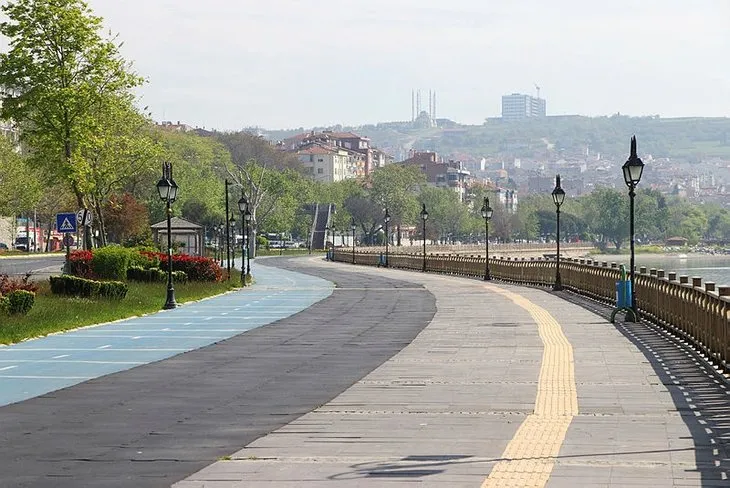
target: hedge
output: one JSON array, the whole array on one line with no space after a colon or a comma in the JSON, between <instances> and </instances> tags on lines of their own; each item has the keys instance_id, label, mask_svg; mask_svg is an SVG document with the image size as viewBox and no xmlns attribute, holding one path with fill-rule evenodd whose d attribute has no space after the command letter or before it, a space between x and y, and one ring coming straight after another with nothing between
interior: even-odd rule
<instances>
[{"instance_id":1,"label":"hedge","mask_svg":"<svg viewBox=\"0 0 730 488\"><path fill-rule=\"evenodd\" d=\"M126 295L129 287L124 283L119 281L109 281L101 282L69 275L64 275L56 277L50 277L51 292L57 294L81 297L92 298L124 299Z\"/></svg>"},{"instance_id":2,"label":"hedge","mask_svg":"<svg viewBox=\"0 0 730 488\"><path fill-rule=\"evenodd\" d=\"M0 309L4 312L11 315L20 314L26 314L30 311L34 304L35 297L35 293L25 290L19 289L11 292L4 296L0 297Z\"/></svg>"},{"instance_id":3,"label":"hedge","mask_svg":"<svg viewBox=\"0 0 730 488\"><path fill-rule=\"evenodd\" d=\"M157 268L150 268L146 269L139 266L132 266L127 271L127 279L129 280L145 282L166 282L167 278L167 273ZM187 274L183 271L173 271L172 275L174 283L187 283Z\"/></svg>"}]
</instances>

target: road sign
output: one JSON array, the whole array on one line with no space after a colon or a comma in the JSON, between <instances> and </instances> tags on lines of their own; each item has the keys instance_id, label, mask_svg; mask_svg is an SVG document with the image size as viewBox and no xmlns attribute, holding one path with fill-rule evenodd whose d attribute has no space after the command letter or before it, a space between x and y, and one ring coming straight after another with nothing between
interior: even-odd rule
<instances>
[{"instance_id":1,"label":"road sign","mask_svg":"<svg viewBox=\"0 0 730 488\"><path fill-rule=\"evenodd\" d=\"M74 239L72 235L70 234L65 234L62 241L63 245L67 247L70 247L74 245Z\"/></svg>"},{"instance_id":2,"label":"road sign","mask_svg":"<svg viewBox=\"0 0 730 488\"><path fill-rule=\"evenodd\" d=\"M86 226L91 225L93 219L92 212L86 209L80 209L76 214L76 219L79 225ZM86 212L85 220L84 217L84 212Z\"/></svg>"},{"instance_id":3,"label":"road sign","mask_svg":"<svg viewBox=\"0 0 730 488\"><path fill-rule=\"evenodd\" d=\"M56 215L56 228L59 233L75 233L77 230L77 222L76 213L60 213Z\"/></svg>"}]
</instances>

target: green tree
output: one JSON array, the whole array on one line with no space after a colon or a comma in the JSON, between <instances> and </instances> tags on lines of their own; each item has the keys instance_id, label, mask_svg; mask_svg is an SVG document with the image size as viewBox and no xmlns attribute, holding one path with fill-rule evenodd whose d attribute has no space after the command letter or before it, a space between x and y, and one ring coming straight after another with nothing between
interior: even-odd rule
<instances>
[{"instance_id":1,"label":"green tree","mask_svg":"<svg viewBox=\"0 0 730 488\"><path fill-rule=\"evenodd\" d=\"M583 220L590 223L590 229L594 236L594 240L600 249L605 250L609 243L613 243L616 249L620 249L623 243L628 238L629 203L624 193L608 188L599 188L583 198L584 211Z\"/></svg>"},{"instance_id":2,"label":"green tree","mask_svg":"<svg viewBox=\"0 0 730 488\"><path fill-rule=\"evenodd\" d=\"M400 226L416 223L419 210L418 197L418 189L425 185L426 179L424 173L419 168L393 164L388 165L373 172L368 183L372 200L381 207L383 211L387 208L392 218L390 229L396 229L398 241L396 245L400 245Z\"/></svg>"},{"instance_id":3,"label":"green tree","mask_svg":"<svg viewBox=\"0 0 730 488\"><path fill-rule=\"evenodd\" d=\"M29 149L34 163L61 178L69 184L80 207L92 207L84 188L85 171L77 171L80 146L87 143L98 127L96 116L110 98L131 101L131 89L141 84L143 80L133 72L119 53L115 38L106 38L101 35L102 19L94 15L86 3L80 0L11 0L1 8L7 19L0 24L0 33L9 39L9 52L0 54L0 85L5 87L0 117L18 123L22 128L21 137Z\"/></svg>"}]
</instances>

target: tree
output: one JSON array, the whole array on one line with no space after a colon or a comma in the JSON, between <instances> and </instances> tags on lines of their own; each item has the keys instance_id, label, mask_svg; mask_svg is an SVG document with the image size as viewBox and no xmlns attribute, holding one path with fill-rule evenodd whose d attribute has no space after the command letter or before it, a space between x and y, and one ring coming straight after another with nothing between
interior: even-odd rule
<instances>
[{"instance_id":1,"label":"tree","mask_svg":"<svg viewBox=\"0 0 730 488\"><path fill-rule=\"evenodd\" d=\"M104 215L106 215L106 229L109 241L122 244L142 242L151 237L151 230L149 226L149 216L147 208L143 203L138 201L129 192L122 195L112 195L106 204Z\"/></svg>"},{"instance_id":2,"label":"tree","mask_svg":"<svg viewBox=\"0 0 730 488\"><path fill-rule=\"evenodd\" d=\"M0 136L0 215L16 215L34 208L41 198L42 193L41 188L40 175L29 167L27 160L15 151L6 138Z\"/></svg>"},{"instance_id":3,"label":"tree","mask_svg":"<svg viewBox=\"0 0 730 488\"><path fill-rule=\"evenodd\" d=\"M131 100L131 90L142 83L142 79L131 71L129 66L120 55L114 38L105 38L100 35L103 19L93 15L87 4L80 0L14 0L1 7L8 20L0 23L0 33L9 39L9 52L0 54L0 86L5 87L0 114L0 118L16 121L22 127L21 138L30 150L32 158L36 164L63 179L69 184L80 207L91 207L83 188L83 172L76 169L80 146L89 140L97 127L95 119L100 109L109 98Z\"/></svg>"},{"instance_id":4,"label":"tree","mask_svg":"<svg viewBox=\"0 0 730 488\"><path fill-rule=\"evenodd\" d=\"M628 236L629 212L629 201L624 194L613 189L600 187L585 197L583 202L584 208L584 221L589 222L591 231L594 235L594 239L599 248L604 251L609 243L613 243L616 249L620 249L623 242Z\"/></svg>"},{"instance_id":5,"label":"tree","mask_svg":"<svg viewBox=\"0 0 730 488\"><path fill-rule=\"evenodd\" d=\"M400 245L400 226L411 224L416 222L419 209L417 194L419 187L425 185L426 179L425 175L419 168L393 164L380 168L373 172L368 183L371 199L383 209L387 208L392 217L391 226L397 229L397 245Z\"/></svg>"},{"instance_id":6,"label":"tree","mask_svg":"<svg viewBox=\"0 0 730 488\"><path fill-rule=\"evenodd\" d=\"M94 225L99 228L100 245L105 246L107 242L107 233L104 211L111 195L122 191L128 182L139 177L148 175L156 169L162 153L162 147L150 137L151 130L149 121L138 113L131 105L130 100L108 97L99 107L90 125L96 129L79 144L72 172L94 215Z\"/></svg>"}]
</instances>

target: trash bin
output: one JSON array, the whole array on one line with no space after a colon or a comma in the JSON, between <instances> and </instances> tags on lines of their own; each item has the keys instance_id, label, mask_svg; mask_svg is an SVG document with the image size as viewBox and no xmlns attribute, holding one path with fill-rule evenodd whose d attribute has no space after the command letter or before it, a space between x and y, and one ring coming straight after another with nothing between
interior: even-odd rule
<instances>
[{"instance_id":1,"label":"trash bin","mask_svg":"<svg viewBox=\"0 0 730 488\"><path fill-rule=\"evenodd\" d=\"M631 282L627 280L622 280L615 283L616 287L616 308L631 308Z\"/></svg>"}]
</instances>

